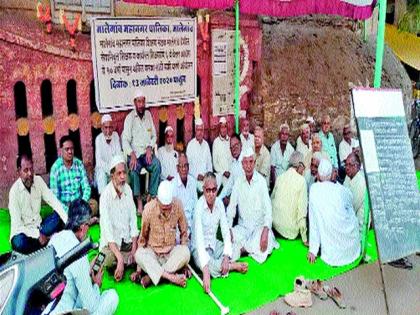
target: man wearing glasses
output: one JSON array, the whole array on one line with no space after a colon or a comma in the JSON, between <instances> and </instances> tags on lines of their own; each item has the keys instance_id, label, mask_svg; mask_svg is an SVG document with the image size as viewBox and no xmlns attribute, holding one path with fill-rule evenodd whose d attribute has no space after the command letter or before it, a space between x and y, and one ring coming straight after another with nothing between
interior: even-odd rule
<instances>
[{"instance_id":1,"label":"man wearing glasses","mask_svg":"<svg viewBox=\"0 0 420 315\"><path fill-rule=\"evenodd\" d=\"M64 209L68 212L68 207L71 202L77 199L82 199L88 202L91 194L91 190L84 166L82 161L74 157L74 147L73 142L70 136L66 135L60 139L61 156L53 163L50 173L50 188L54 194L60 201L63 205Z\"/></svg>"}]
</instances>

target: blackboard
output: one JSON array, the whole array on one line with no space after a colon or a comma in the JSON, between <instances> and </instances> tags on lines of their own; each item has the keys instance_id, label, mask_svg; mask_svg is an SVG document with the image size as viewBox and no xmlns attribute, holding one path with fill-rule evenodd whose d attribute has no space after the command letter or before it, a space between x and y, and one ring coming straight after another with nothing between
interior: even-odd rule
<instances>
[{"instance_id":1,"label":"blackboard","mask_svg":"<svg viewBox=\"0 0 420 315\"><path fill-rule=\"evenodd\" d=\"M380 260L384 263L398 259L420 251L420 199L410 141L408 136L407 125L404 110L401 91L397 90L362 89L352 89L352 98L356 120L363 156L363 163L366 177L369 196L373 217L373 222L378 246Z\"/></svg>"}]
</instances>

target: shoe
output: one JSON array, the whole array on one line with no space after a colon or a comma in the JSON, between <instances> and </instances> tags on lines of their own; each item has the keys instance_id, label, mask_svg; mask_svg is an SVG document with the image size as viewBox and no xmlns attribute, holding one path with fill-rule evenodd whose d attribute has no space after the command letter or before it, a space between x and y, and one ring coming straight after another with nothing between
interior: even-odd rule
<instances>
[{"instance_id":1,"label":"shoe","mask_svg":"<svg viewBox=\"0 0 420 315\"><path fill-rule=\"evenodd\" d=\"M312 297L311 292L307 289L306 288L305 279L302 277L297 277L295 280L294 288L295 288L294 292L290 293L285 296L284 300L289 306L294 307L308 307L312 306Z\"/></svg>"},{"instance_id":2,"label":"shoe","mask_svg":"<svg viewBox=\"0 0 420 315\"><path fill-rule=\"evenodd\" d=\"M412 263L407 260L409 259L405 258L401 258L401 259L396 260L388 263L388 265L389 265L396 268L406 269L411 270L413 267Z\"/></svg>"}]
</instances>

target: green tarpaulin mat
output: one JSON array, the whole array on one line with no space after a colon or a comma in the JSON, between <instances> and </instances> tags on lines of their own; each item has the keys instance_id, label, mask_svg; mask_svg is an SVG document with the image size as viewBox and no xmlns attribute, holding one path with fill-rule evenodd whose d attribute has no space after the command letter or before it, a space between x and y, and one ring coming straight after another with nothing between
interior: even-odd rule
<instances>
[{"instance_id":1,"label":"green tarpaulin mat","mask_svg":"<svg viewBox=\"0 0 420 315\"><path fill-rule=\"evenodd\" d=\"M316 263L311 265L306 261L307 249L300 240L292 241L279 239L280 248L273 253L264 264L259 264L248 258L240 259L249 263L249 271L246 275L231 273L228 278L211 280L212 290L222 303L230 308L232 314L241 314L255 309L278 298L293 290L293 282L296 276L302 275L310 279L318 279L327 280L357 267L357 263L341 267L330 267L318 259ZM194 278L189 280L185 289L166 284L144 289L138 285L132 284L129 280L129 274L133 270L129 270L122 281L116 284L111 275L105 272L102 289L113 288L117 290L120 300L116 314L136 314L140 313L149 314L220 314L219 309L210 298L203 292L202 288ZM0 213L0 253L10 250L9 238L10 222L8 211L3 209ZM377 260L377 252L373 231L369 231L367 248L367 256L372 263ZM90 234L93 240L97 241L99 237L99 227L95 226L90 229ZM51 210L45 207L42 212L46 213ZM420 173L417 174L420 188ZM91 257L95 254L91 253Z\"/></svg>"}]
</instances>

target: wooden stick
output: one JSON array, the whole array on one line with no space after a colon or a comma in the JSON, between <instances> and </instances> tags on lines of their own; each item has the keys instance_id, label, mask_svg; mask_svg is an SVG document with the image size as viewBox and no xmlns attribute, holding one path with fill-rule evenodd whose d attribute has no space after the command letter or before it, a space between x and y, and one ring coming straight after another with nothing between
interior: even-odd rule
<instances>
[{"instance_id":1,"label":"wooden stick","mask_svg":"<svg viewBox=\"0 0 420 315\"><path fill-rule=\"evenodd\" d=\"M225 307L217 298L211 291L208 294L211 298L216 304L219 308L221 312L222 315L225 315L229 313L230 311L229 307ZM189 268L193 275L197 280L200 284L202 286L203 286L203 282L201 279L191 266L188 263L188 268Z\"/></svg>"}]
</instances>

